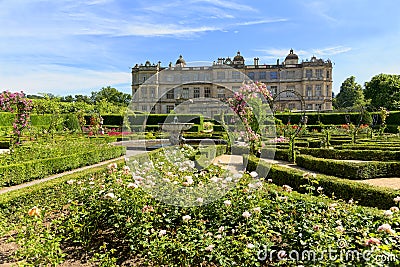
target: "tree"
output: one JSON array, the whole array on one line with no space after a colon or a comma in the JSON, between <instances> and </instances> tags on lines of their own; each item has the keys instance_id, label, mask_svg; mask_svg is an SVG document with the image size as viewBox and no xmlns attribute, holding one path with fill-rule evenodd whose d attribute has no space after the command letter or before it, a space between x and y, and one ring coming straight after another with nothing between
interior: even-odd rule
<instances>
[{"instance_id":1,"label":"tree","mask_svg":"<svg viewBox=\"0 0 400 267\"><path fill-rule=\"evenodd\" d=\"M88 104L92 104L92 102L90 98L88 96L84 95L75 95L75 97L74 101L77 102L83 102Z\"/></svg>"},{"instance_id":2,"label":"tree","mask_svg":"<svg viewBox=\"0 0 400 267\"><path fill-rule=\"evenodd\" d=\"M366 98L371 100L371 106L378 108L383 107L390 110L398 109L400 106L400 75L379 74L373 77L370 82L365 82L365 88L364 93Z\"/></svg>"},{"instance_id":3,"label":"tree","mask_svg":"<svg viewBox=\"0 0 400 267\"><path fill-rule=\"evenodd\" d=\"M336 97L334 101L334 106L339 109L342 108L350 108L364 106L366 105L366 103L361 85L355 82L355 78L356 77L352 76L348 78L341 84L340 91Z\"/></svg>"},{"instance_id":4,"label":"tree","mask_svg":"<svg viewBox=\"0 0 400 267\"><path fill-rule=\"evenodd\" d=\"M131 100L131 96L132 95L121 92L116 89L109 86L105 87L104 87L98 92L92 92L91 99L94 103L98 103L104 100L115 105L122 106L128 106Z\"/></svg>"}]
</instances>

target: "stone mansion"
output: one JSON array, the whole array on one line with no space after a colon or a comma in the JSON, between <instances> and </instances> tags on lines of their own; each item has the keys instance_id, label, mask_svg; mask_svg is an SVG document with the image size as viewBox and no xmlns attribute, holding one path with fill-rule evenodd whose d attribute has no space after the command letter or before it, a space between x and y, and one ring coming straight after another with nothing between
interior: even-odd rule
<instances>
[{"instance_id":1,"label":"stone mansion","mask_svg":"<svg viewBox=\"0 0 400 267\"><path fill-rule=\"evenodd\" d=\"M168 67L162 67L160 62L152 64L148 61L144 64L136 64L132 69L132 92L133 96L132 109L145 112L160 113L168 113L185 101L195 104L188 105L186 112L196 113L196 109L206 106L210 116L214 115L221 100L230 96L233 92L237 91L245 80L261 81L266 84L274 97L274 110L317 110L321 111L332 110L332 64L330 60L318 59L314 56L309 60L299 62L299 57L291 50L282 63L278 60L274 65L259 64L259 58L254 58L253 64L247 65L243 56L239 52L232 58L219 58L211 66L195 67L187 67L184 59L181 55L173 66L171 62Z\"/></svg>"}]
</instances>

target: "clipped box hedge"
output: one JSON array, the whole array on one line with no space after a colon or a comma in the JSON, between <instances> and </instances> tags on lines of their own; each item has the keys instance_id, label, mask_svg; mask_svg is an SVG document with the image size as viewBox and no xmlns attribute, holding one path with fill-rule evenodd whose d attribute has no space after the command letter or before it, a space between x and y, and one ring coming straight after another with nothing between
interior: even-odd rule
<instances>
[{"instance_id":1,"label":"clipped box hedge","mask_svg":"<svg viewBox=\"0 0 400 267\"><path fill-rule=\"evenodd\" d=\"M6 165L7 166L0 166L0 186L10 186L19 184L37 179L43 178L49 175L59 173L92 164L122 156L125 152L125 147L115 146L111 146L109 147L102 147L90 151L58 157L41 159L26 161L22 163Z\"/></svg>"},{"instance_id":2,"label":"clipped box hedge","mask_svg":"<svg viewBox=\"0 0 400 267\"><path fill-rule=\"evenodd\" d=\"M300 153L303 154L310 155L314 157L321 158L333 159L342 160L354 160L377 161L391 161L400 160L400 151L395 151L373 150L364 150L342 149L342 150L322 148L317 149L313 148L299 148Z\"/></svg>"},{"instance_id":3,"label":"clipped box hedge","mask_svg":"<svg viewBox=\"0 0 400 267\"><path fill-rule=\"evenodd\" d=\"M284 149L272 148L265 147L260 150L260 154L259 157L261 158L270 159L274 159L288 161L289 154L289 150L288 149ZM249 153L249 148L245 146L233 145L231 147L231 151L232 155L248 155Z\"/></svg>"},{"instance_id":4,"label":"clipped box hedge","mask_svg":"<svg viewBox=\"0 0 400 267\"><path fill-rule=\"evenodd\" d=\"M400 151L400 146L396 145L386 145L388 144L382 145L364 144L343 144L343 145L335 147L335 149L344 149L351 150L349 149L362 150L379 150Z\"/></svg>"},{"instance_id":5,"label":"clipped box hedge","mask_svg":"<svg viewBox=\"0 0 400 267\"><path fill-rule=\"evenodd\" d=\"M309 170L318 172L329 175L333 175L354 180L358 180L375 178L384 177L400 177L400 162L381 162L377 161L353 162L330 159L317 158L309 155L296 155L296 164L301 167L305 168Z\"/></svg>"},{"instance_id":6,"label":"clipped box hedge","mask_svg":"<svg viewBox=\"0 0 400 267\"><path fill-rule=\"evenodd\" d=\"M388 209L395 205L393 199L400 194L400 190L395 190L388 188L373 186L363 183L321 174L317 174L316 179L318 182L318 186L322 186L324 194L330 197L336 197L347 201L351 199L358 202L360 205L382 209ZM243 159L248 162L247 164L247 171L252 171L257 170L260 177L266 177L272 180L273 183L281 186L284 185L289 185L295 190L301 193L307 193L305 185L309 185L309 181L303 178L304 171L292 168L276 165L272 165L253 156Z\"/></svg>"}]
</instances>

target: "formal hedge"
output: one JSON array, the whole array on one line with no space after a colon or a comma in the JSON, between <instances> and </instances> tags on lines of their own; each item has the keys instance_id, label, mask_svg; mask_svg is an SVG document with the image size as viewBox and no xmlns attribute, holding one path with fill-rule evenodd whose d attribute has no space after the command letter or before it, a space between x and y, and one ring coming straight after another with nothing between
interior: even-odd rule
<instances>
[{"instance_id":1,"label":"formal hedge","mask_svg":"<svg viewBox=\"0 0 400 267\"><path fill-rule=\"evenodd\" d=\"M21 208L25 209L26 207L31 205L32 202L41 203L47 203L42 206L50 206L58 208L62 208L56 205L65 201L60 198L74 199L74 192L78 193L80 192L70 190L71 186L66 182L69 180L78 180L89 177L100 177L104 172L108 164L107 164L70 174L44 182L2 194L0 194L0 207L4 213L6 211L11 218L16 214L14 212ZM122 165L125 160L117 160L112 162ZM20 218L14 218L18 220Z\"/></svg>"},{"instance_id":2,"label":"formal hedge","mask_svg":"<svg viewBox=\"0 0 400 267\"><path fill-rule=\"evenodd\" d=\"M260 151L259 157L265 159L272 159L288 161L289 154L289 150L287 149L283 149L267 147L263 147ZM236 145L232 145L231 148L231 154L234 155L248 155L249 153L249 148L245 146Z\"/></svg>"},{"instance_id":3,"label":"formal hedge","mask_svg":"<svg viewBox=\"0 0 400 267\"><path fill-rule=\"evenodd\" d=\"M49 175L58 173L93 164L121 156L125 153L125 147L113 146L107 147L99 147L92 150L63 156L26 161L21 163L0 166L0 186L10 186L19 184L37 179L39 179Z\"/></svg>"},{"instance_id":4,"label":"formal hedge","mask_svg":"<svg viewBox=\"0 0 400 267\"><path fill-rule=\"evenodd\" d=\"M318 172L329 175L333 175L354 180L368 179L382 177L400 177L400 162L383 162L375 161L355 162L339 160L317 158L312 156L306 155L296 155L296 164L301 167L305 168L309 170Z\"/></svg>"},{"instance_id":5,"label":"formal hedge","mask_svg":"<svg viewBox=\"0 0 400 267\"><path fill-rule=\"evenodd\" d=\"M303 154L310 155L314 157L321 158L343 160L354 160L377 161L393 161L400 160L400 151L395 151L373 150L365 150L343 149L339 150L335 149L331 149L321 148L317 149L313 148L299 148L300 153Z\"/></svg>"},{"instance_id":6,"label":"formal hedge","mask_svg":"<svg viewBox=\"0 0 400 267\"><path fill-rule=\"evenodd\" d=\"M400 194L400 190L394 190L389 188L373 186L363 183L321 174L317 174L315 179L322 188L325 195L342 199L347 201L352 199L353 200L364 206L375 207L381 209L388 209L395 205L393 199ZM298 192L305 193L307 192L306 186L311 182L303 177L304 171L292 168L270 164L255 157L251 156L244 159L247 163L247 171L252 171L257 170L260 177L266 177L272 180L273 183L281 186L284 185L288 185Z\"/></svg>"},{"instance_id":7,"label":"formal hedge","mask_svg":"<svg viewBox=\"0 0 400 267\"><path fill-rule=\"evenodd\" d=\"M393 145L384 144L386 145L381 145L363 144L343 144L343 145L335 147L335 149L344 149L351 150L349 149L362 150L373 150L400 151L400 146L392 144Z\"/></svg>"}]
</instances>

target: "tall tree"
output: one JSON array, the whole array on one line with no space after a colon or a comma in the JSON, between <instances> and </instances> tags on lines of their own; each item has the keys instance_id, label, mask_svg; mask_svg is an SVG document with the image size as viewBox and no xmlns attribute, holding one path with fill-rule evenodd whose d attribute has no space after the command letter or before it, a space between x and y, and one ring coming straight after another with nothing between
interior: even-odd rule
<instances>
[{"instance_id":1,"label":"tall tree","mask_svg":"<svg viewBox=\"0 0 400 267\"><path fill-rule=\"evenodd\" d=\"M341 84L340 91L336 97L334 101L335 108L345 108L359 106L364 106L366 103L361 85L355 82L355 78L356 77L352 76L348 78Z\"/></svg>"},{"instance_id":2,"label":"tall tree","mask_svg":"<svg viewBox=\"0 0 400 267\"><path fill-rule=\"evenodd\" d=\"M373 77L370 81L365 83L365 88L364 92L367 99L371 99L371 105L376 108L383 107L390 110L399 109L400 105L400 75L380 74Z\"/></svg>"},{"instance_id":3,"label":"tall tree","mask_svg":"<svg viewBox=\"0 0 400 267\"><path fill-rule=\"evenodd\" d=\"M128 106L131 100L131 95L119 91L115 88L113 88L109 86L105 87L104 87L98 92L92 92L91 99L95 104L104 100L115 105L124 106Z\"/></svg>"}]
</instances>

